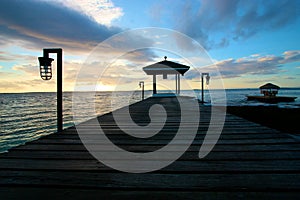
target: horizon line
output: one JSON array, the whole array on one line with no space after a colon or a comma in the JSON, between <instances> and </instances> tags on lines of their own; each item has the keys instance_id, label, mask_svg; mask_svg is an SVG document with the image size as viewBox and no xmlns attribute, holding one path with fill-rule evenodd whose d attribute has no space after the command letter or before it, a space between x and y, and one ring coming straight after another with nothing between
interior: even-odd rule
<instances>
[{"instance_id":1,"label":"horizon line","mask_svg":"<svg viewBox=\"0 0 300 200\"><path fill-rule=\"evenodd\" d=\"M126 92L141 91L139 90L121 90L117 91L109 90L102 90L90 91L86 91L82 90L84 91L63 91L63 93L81 92ZM22 92L0 92L0 94L16 94L33 93L56 93L56 91L24 91ZM255 89L259 90L259 88L223 88L225 89L219 88L213 88L211 89L204 89L205 91L210 90L240 90ZM282 87L279 89L300 89L300 87ZM201 89L183 89L180 91L201 91ZM153 90L145 90L145 92L151 91ZM161 91L170 91L168 90L158 90Z\"/></svg>"}]
</instances>

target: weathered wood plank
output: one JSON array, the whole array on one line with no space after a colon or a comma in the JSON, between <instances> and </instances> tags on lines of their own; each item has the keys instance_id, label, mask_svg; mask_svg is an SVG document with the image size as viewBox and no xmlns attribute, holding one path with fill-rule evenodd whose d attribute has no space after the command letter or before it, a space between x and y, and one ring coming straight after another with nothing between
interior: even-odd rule
<instances>
[{"instance_id":1,"label":"weathered wood plank","mask_svg":"<svg viewBox=\"0 0 300 200\"><path fill-rule=\"evenodd\" d=\"M212 200L217 199L217 200L224 199L250 199L261 200L270 199L274 200L291 199L299 199L299 192L287 189L274 190L270 190L262 192L261 190L254 191L236 190L232 189L225 191L219 191L215 190L211 191L183 190L175 189L177 190L154 190L149 189L145 190L113 189L86 188L82 187L69 188L53 187L54 186L45 187L31 186L33 187L20 186L12 188L4 186L0 188L0 193L5 195L6 199L45 199L45 194L47 194L47 199L65 199L63 200L72 199L70 200L79 199L115 199L113 200L136 199L150 200L157 199L187 199L191 200L208 199Z\"/></svg>"},{"instance_id":2,"label":"weathered wood plank","mask_svg":"<svg viewBox=\"0 0 300 200\"><path fill-rule=\"evenodd\" d=\"M282 139L291 138L287 134L277 133L244 133L240 134L237 133L233 134L221 134L220 136L220 140L231 140L235 139L239 140L244 139L278 139L278 140ZM78 133L74 131L74 134L52 134L44 137L39 140L50 139L80 139ZM128 138L128 136L124 135L124 133L120 131L115 131L117 132L113 134L109 134L108 136L113 139L120 139L120 140ZM154 137L157 139L168 139L172 138L175 134L174 132L168 132L170 133L165 132L162 134L158 134ZM195 138L196 139L203 139L205 136L205 134L200 134L198 133ZM93 137L96 135L91 133L92 134L85 134L85 137Z\"/></svg>"},{"instance_id":3,"label":"weathered wood plank","mask_svg":"<svg viewBox=\"0 0 300 200\"><path fill-rule=\"evenodd\" d=\"M267 160L300 160L300 151L249 151L231 152L227 152L213 151L204 158L200 160L210 160L219 161L217 160L229 161L233 160L238 161L250 160L254 161ZM54 150L52 151L38 151L40 150L33 151L29 151L25 150L23 151L11 150L9 153L1 154L0 158L23 159L52 159L61 160L59 159L68 160L93 160L95 159L89 152L85 151L67 151L67 150L63 152ZM190 161L199 159L196 151L192 152L193 151L188 151L181 156L179 160L188 160ZM171 155L174 152L170 152Z\"/></svg>"},{"instance_id":4,"label":"weathered wood plank","mask_svg":"<svg viewBox=\"0 0 300 200\"><path fill-rule=\"evenodd\" d=\"M167 167L160 170L160 172L185 173L230 173L247 172L251 173L260 172L284 172L288 173L295 172L299 172L300 166L300 160L275 160L245 161L222 161L202 160L198 160L190 161L185 161L179 160ZM43 160L35 159L6 159L1 159L0 168L2 170L14 169L15 170L52 170L75 171L111 171L111 169L98 161L99 160L53 160L47 159ZM147 167L151 166L155 166L164 159L157 158L157 160L143 160L148 162ZM119 165L123 164L124 165L135 161L121 160L113 160L111 161ZM287 161L290 165L286 165ZM140 162L136 161L138 163Z\"/></svg>"},{"instance_id":5,"label":"weathered wood plank","mask_svg":"<svg viewBox=\"0 0 300 200\"><path fill-rule=\"evenodd\" d=\"M283 191L298 191L300 187L300 174L296 173L284 174L262 174L264 173L256 174L151 174L153 173L143 174L115 173L104 172L106 173L84 172L62 172L40 171L9 171L5 170L0 172L0 185L9 184L17 185L42 186L50 186L54 185L58 187L87 187L103 189L145 190L171 190L204 191L261 191L263 190L268 191L272 190Z\"/></svg>"},{"instance_id":6,"label":"weathered wood plank","mask_svg":"<svg viewBox=\"0 0 300 200\"><path fill-rule=\"evenodd\" d=\"M254 144L236 145L221 145L217 144L214 148L213 151L299 151L300 149L300 145L298 144L288 144L282 143L284 144L274 144L270 145L264 144L260 144L252 145ZM32 144L30 145L24 145L16 147L15 150L51 150L66 151L64 150L71 151L85 151L86 149L83 145L77 144L69 144L68 146L61 144ZM161 147L162 146L156 145L141 145L135 146L127 145L123 145L127 149L132 151L143 152L146 150L150 151L155 150ZM196 146L192 145L187 151L199 151L200 145ZM96 144L95 149L97 146Z\"/></svg>"},{"instance_id":7,"label":"weathered wood plank","mask_svg":"<svg viewBox=\"0 0 300 200\"><path fill-rule=\"evenodd\" d=\"M239 139L231 140L220 140L219 139L218 144L229 145L235 145L256 144L276 144L281 143L290 144L288 143L295 144L300 144L300 141L298 141L292 138L281 138L280 140L271 138L272 139L245 139L237 140ZM159 139L161 140L153 139L125 139L113 138L112 141L117 145L167 145L170 141L172 139ZM41 139L43 140L38 140L31 143L34 144L62 144L66 145L73 144L82 144L81 140L77 139ZM101 140L95 140L95 138L91 138L90 140L86 139L84 144L96 144L100 145L105 144L105 141ZM202 145L203 141L203 139L197 139L192 143L195 145ZM176 142L176 144L182 145L186 144L190 141L188 140L181 140ZM214 142L211 140L206 140L209 142Z\"/></svg>"},{"instance_id":8,"label":"weathered wood plank","mask_svg":"<svg viewBox=\"0 0 300 200\"><path fill-rule=\"evenodd\" d=\"M241 126L242 127L232 128L223 128L222 133L223 134L246 134L251 133L249 134L258 133L268 133L272 134L276 133L280 133L279 131L267 128L268 127L254 128L249 128ZM105 133L108 132L111 134L120 132L120 129L117 127L110 127L112 128L108 128L102 129ZM163 132L170 133L170 132L175 133L173 132L178 130L176 128L174 131L174 127L167 127L163 129ZM83 128L80 130L85 130L86 132L98 130L96 125L95 127L91 127ZM203 127L202 129L201 126L198 130L199 132L203 131L203 133L206 133L207 129L207 127ZM77 132L72 131L68 131L65 133L69 134L73 134ZM127 131L129 132L133 129L129 128L125 128L127 129L123 129L123 131ZM189 127L186 127L186 134L189 134ZM140 131L144 131L143 127L142 129L141 127ZM140 129L136 129L134 130L138 130Z\"/></svg>"}]
</instances>

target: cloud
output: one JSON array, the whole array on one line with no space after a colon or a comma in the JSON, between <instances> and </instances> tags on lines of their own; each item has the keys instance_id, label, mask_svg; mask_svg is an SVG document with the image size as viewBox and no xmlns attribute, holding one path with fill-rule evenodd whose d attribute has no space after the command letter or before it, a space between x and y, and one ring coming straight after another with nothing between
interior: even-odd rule
<instances>
[{"instance_id":1,"label":"cloud","mask_svg":"<svg viewBox=\"0 0 300 200\"><path fill-rule=\"evenodd\" d=\"M299 51L295 51L297 50L293 51L288 51L284 52L285 61L287 62L291 62L298 61L300 60L300 55Z\"/></svg>"},{"instance_id":2,"label":"cloud","mask_svg":"<svg viewBox=\"0 0 300 200\"><path fill-rule=\"evenodd\" d=\"M65 63L65 79L70 81L72 80L76 80L77 84L92 84L96 82L96 81L100 81L104 84L109 85L113 85L120 84L120 82L125 83L135 82L140 79L145 77L145 74L142 69L147 63L152 62L156 56L151 50L145 49L126 53L120 57L104 62L105 59L98 55L104 55L105 57L105 52L97 51L92 55L91 61L88 60L84 63L71 63L69 62Z\"/></svg>"},{"instance_id":3,"label":"cloud","mask_svg":"<svg viewBox=\"0 0 300 200\"><path fill-rule=\"evenodd\" d=\"M285 78L283 79L290 80L296 80L297 78L293 76L286 76L282 78Z\"/></svg>"},{"instance_id":4,"label":"cloud","mask_svg":"<svg viewBox=\"0 0 300 200\"><path fill-rule=\"evenodd\" d=\"M0 72L0 91L5 92L25 92L46 91L56 91L56 66L53 66L53 78L49 81L43 81L40 77L38 64L30 63L28 64L17 64L13 66L11 70L3 72L4 73ZM65 62L64 75L63 83L63 87L65 91L71 91L74 85L74 79L76 78L76 74L78 66L82 66L78 63L74 64L75 63ZM70 73L75 76L71 77L67 76Z\"/></svg>"},{"instance_id":5,"label":"cloud","mask_svg":"<svg viewBox=\"0 0 300 200\"><path fill-rule=\"evenodd\" d=\"M108 27L98 23L90 17L73 9L66 7L59 3L54 4L54 1L42 1L30 0L26 1L6 0L2 0L0 8L0 38L10 42L18 42L26 48L30 48L30 46L39 48L47 46L58 46L74 50L89 50L94 46L112 35L121 31L121 29L116 27Z\"/></svg>"},{"instance_id":6,"label":"cloud","mask_svg":"<svg viewBox=\"0 0 300 200\"><path fill-rule=\"evenodd\" d=\"M283 71L282 66L285 64L296 62L300 62L300 51L285 51L282 55L278 56L272 55L260 56L256 55L255 57L251 56L237 59L232 58L216 62L215 65L204 67L197 70L193 69L186 74L186 78L189 79L199 78L200 76L199 71L208 72L213 76L216 75L215 71L217 67L223 78L233 78L240 77L246 75L266 75L277 74Z\"/></svg>"},{"instance_id":7,"label":"cloud","mask_svg":"<svg viewBox=\"0 0 300 200\"><path fill-rule=\"evenodd\" d=\"M276 80L269 78L267 79L259 79L259 82L263 82L268 83L269 82L273 82ZM258 80L256 79L254 80L245 80L245 83L247 83L254 84L252 83L257 84L258 82Z\"/></svg>"},{"instance_id":8,"label":"cloud","mask_svg":"<svg viewBox=\"0 0 300 200\"><path fill-rule=\"evenodd\" d=\"M86 15L90 17L100 24L108 26L111 26L111 22L114 20L119 18L124 15L124 14L121 7L115 7L112 1L110 0L43 0L45 1L52 2L56 2L60 3L69 8L71 8Z\"/></svg>"},{"instance_id":9,"label":"cloud","mask_svg":"<svg viewBox=\"0 0 300 200\"><path fill-rule=\"evenodd\" d=\"M26 64L22 65L16 65L11 68L15 71L25 72L26 74L27 75L31 77L33 77L39 75L39 67L38 69L37 65L29 64Z\"/></svg>"},{"instance_id":10,"label":"cloud","mask_svg":"<svg viewBox=\"0 0 300 200\"><path fill-rule=\"evenodd\" d=\"M18 83L14 82L7 81L3 81L1 80L0 84L0 88L2 93L4 92L8 92L17 91L21 90L22 88Z\"/></svg>"},{"instance_id":11,"label":"cloud","mask_svg":"<svg viewBox=\"0 0 300 200\"><path fill-rule=\"evenodd\" d=\"M140 58L147 58L147 56L140 56L148 53L145 51L136 51L125 55L124 55L111 63L102 63L100 57L98 62L90 63L85 63L67 60L64 64L64 90L71 91L74 89L75 81L81 86L91 86L96 83L100 85L113 86L124 88L128 90L133 89L137 87L137 83L141 80L148 82L152 81L150 76L146 76L142 69L149 60L141 60ZM192 68L185 74L184 79L189 80L199 80L200 76L200 72L209 72L213 81L216 77L215 70L217 65L223 79L236 78L249 75L255 77L259 75L260 81L271 82L278 79L277 75L286 80L295 80L299 74L291 75L282 75L283 67L286 64L300 62L300 51L287 51L278 56L272 55L266 55L264 56L258 55L234 59L233 58L219 61L216 62L214 66L209 66L198 68ZM29 63L27 64L18 64L13 66L13 71L4 72L0 72L0 81L1 79L0 89L2 92L17 91L41 91L39 90L55 91L55 84L56 76L49 82L42 81L39 76L39 70L35 63ZM76 79L78 71L82 68L84 69L83 74L80 79ZM276 75L275 76L260 76L263 75ZM250 84L255 82L246 82ZM54 68L54 75L55 71L55 65Z\"/></svg>"},{"instance_id":12,"label":"cloud","mask_svg":"<svg viewBox=\"0 0 300 200\"><path fill-rule=\"evenodd\" d=\"M103 47L106 54L112 54L138 46L150 47L153 43L152 38L145 38L137 34L129 33L122 38L117 34L123 31L121 28L104 25L94 19L96 17L106 18L106 15L100 12L100 10L114 10L113 4L109 1L83 1L79 0L73 1L69 0L65 1L61 0L43 0L39 1L33 0L24 1L8 0L2 0L0 8L0 45L8 48L13 45L34 51L47 47L62 47L67 53L76 54L81 56L85 53L89 53L100 43L111 37L116 39L116 42L111 38L109 46ZM93 7L93 3L97 3L99 14L87 14L88 10L87 6ZM12 57L1 55L2 61L6 59L11 60ZM112 20L114 17L107 17Z\"/></svg>"},{"instance_id":13,"label":"cloud","mask_svg":"<svg viewBox=\"0 0 300 200\"><path fill-rule=\"evenodd\" d=\"M0 51L0 60L3 62L17 61L26 62L31 62L33 60L37 60L37 57L31 56L32 55L17 54L10 52Z\"/></svg>"},{"instance_id":14,"label":"cloud","mask_svg":"<svg viewBox=\"0 0 300 200\"><path fill-rule=\"evenodd\" d=\"M63 75L64 89L70 91L74 89L75 82L79 85L92 85L96 83L101 84L114 86L119 84L136 83L140 80L145 78L145 74L142 69L146 63L151 62L155 56L152 51L146 50L141 50L130 52L112 61L112 63L103 63L97 53L95 55L98 59L94 62L88 62L68 60L64 60ZM40 84L47 84L40 79L38 63L31 62L37 59L33 57L34 58L23 56L29 61L23 65L24 62L14 65L9 72L0 73L0 78L2 82L11 83L15 86L20 85L15 89L29 91L41 89ZM53 67L53 77L49 83L51 87L49 88L55 88L54 84L56 80L56 65L54 60ZM5 91L9 90L3 86L0 90ZM79 72L81 73L79 77L77 76ZM105 52L101 53L105 56ZM11 89L14 87L8 87Z\"/></svg>"},{"instance_id":15,"label":"cloud","mask_svg":"<svg viewBox=\"0 0 300 200\"><path fill-rule=\"evenodd\" d=\"M177 21L177 28L192 38L196 39L208 49L227 46L233 40L243 40L253 36L263 31L272 31L286 26L296 21L300 17L297 10L299 2L295 1L280 0L274 1L252 0L202 0L201 2L191 1L186 2L186 5L182 6L181 15L178 15L178 9L175 16L181 17Z\"/></svg>"},{"instance_id":16,"label":"cloud","mask_svg":"<svg viewBox=\"0 0 300 200\"><path fill-rule=\"evenodd\" d=\"M12 58L11 58L5 55L1 55L2 53L1 51L0 54L0 60L3 61L8 61L14 59Z\"/></svg>"},{"instance_id":17,"label":"cloud","mask_svg":"<svg viewBox=\"0 0 300 200\"><path fill-rule=\"evenodd\" d=\"M40 79L28 80L24 78L21 77L17 80L1 80L0 84L0 88L1 92L15 93L18 92L50 92L48 91L55 92L56 90L56 86L55 81L44 81Z\"/></svg>"}]
</instances>

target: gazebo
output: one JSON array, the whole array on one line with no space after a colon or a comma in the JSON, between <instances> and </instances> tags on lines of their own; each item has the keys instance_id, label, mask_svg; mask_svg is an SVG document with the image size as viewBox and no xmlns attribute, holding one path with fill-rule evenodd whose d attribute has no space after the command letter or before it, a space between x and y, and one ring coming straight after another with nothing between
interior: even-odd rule
<instances>
[{"instance_id":1,"label":"gazebo","mask_svg":"<svg viewBox=\"0 0 300 200\"><path fill-rule=\"evenodd\" d=\"M265 96L276 96L278 93L278 89L279 91L280 87L271 83L268 83L259 87L260 89L261 94L263 94Z\"/></svg>"},{"instance_id":2,"label":"gazebo","mask_svg":"<svg viewBox=\"0 0 300 200\"><path fill-rule=\"evenodd\" d=\"M189 70L190 67L188 66L177 63L176 62L168 61L166 56L165 55L165 60L161 61L145 67L143 68L144 72L148 75L152 75L153 77L153 96L156 96L157 94L156 81L156 76L159 75L163 75L163 79L167 79L168 75L175 75L176 91L176 95L179 95L180 93L180 75L182 75L183 76L185 72Z\"/></svg>"}]
</instances>

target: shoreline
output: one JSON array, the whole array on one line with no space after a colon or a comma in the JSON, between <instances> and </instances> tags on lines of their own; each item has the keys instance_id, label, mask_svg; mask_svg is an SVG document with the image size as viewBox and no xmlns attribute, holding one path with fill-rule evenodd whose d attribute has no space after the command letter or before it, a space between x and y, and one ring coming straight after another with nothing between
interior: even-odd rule
<instances>
[{"instance_id":1,"label":"shoreline","mask_svg":"<svg viewBox=\"0 0 300 200\"><path fill-rule=\"evenodd\" d=\"M227 106L227 112L234 115L241 117L248 120L268 127L276 129L280 131L295 134L300 134L300 128L299 121L298 117L300 116L300 108L280 108L273 106Z\"/></svg>"}]
</instances>

